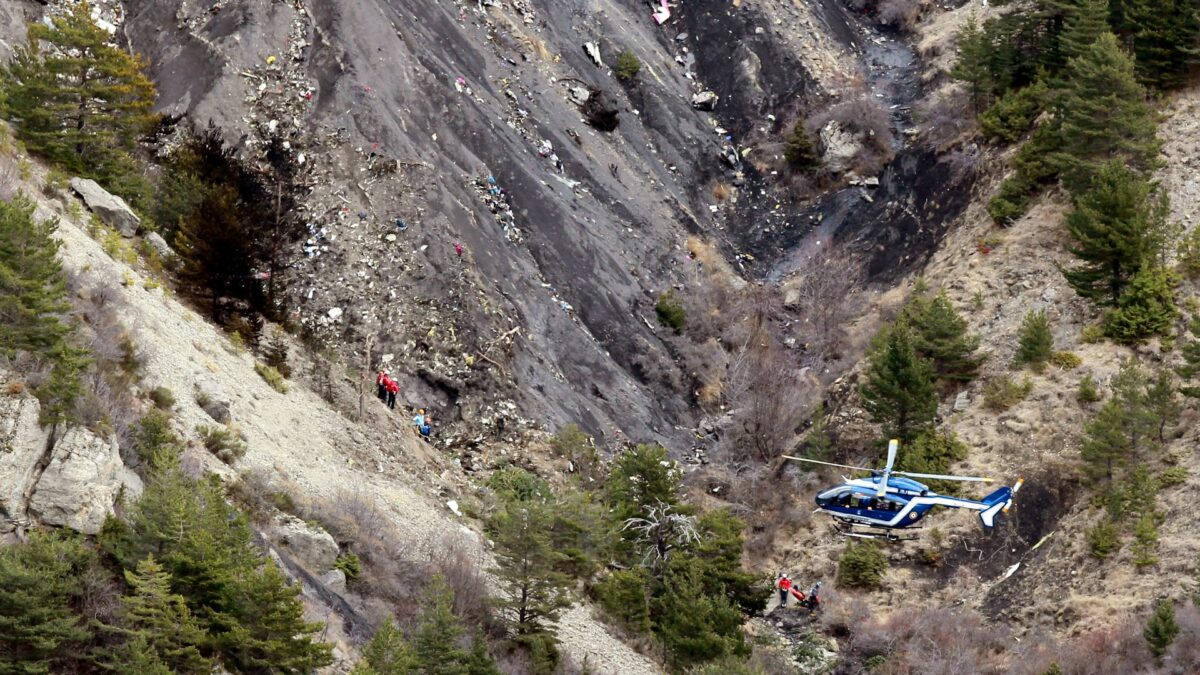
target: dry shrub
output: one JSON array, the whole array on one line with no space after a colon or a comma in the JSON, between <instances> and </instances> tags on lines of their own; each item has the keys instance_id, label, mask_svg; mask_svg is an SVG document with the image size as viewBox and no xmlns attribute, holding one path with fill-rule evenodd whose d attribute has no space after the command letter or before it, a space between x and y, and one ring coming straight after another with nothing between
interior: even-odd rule
<instances>
[{"instance_id":1,"label":"dry shrub","mask_svg":"<svg viewBox=\"0 0 1200 675\"><path fill-rule=\"evenodd\" d=\"M892 131L890 115L881 102L868 94L844 101L809 117L805 126L814 138L819 138L819 131L831 121L837 122L839 126L859 136L862 143L862 147L849 170L861 175L876 175L892 159L894 152L891 145Z\"/></svg>"},{"instance_id":2,"label":"dry shrub","mask_svg":"<svg viewBox=\"0 0 1200 675\"><path fill-rule=\"evenodd\" d=\"M22 381L16 380L8 382L5 386L5 394L11 396L16 396L22 394L26 389L26 384Z\"/></svg>"},{"instance_id":3,"label":"dry shrub","mask_svg":"<svg viewBox=\"0 0 1200 675\"><path fill-rule=\"evenodd\" d=\"M904 608L885 617L869 619L854 632L849 657L861 663L875 656L885 657L882 664L870 672L888 675L906 675L918 672L924 675L957 675L961 673L987 674L1004 672L1004 655L1008 642L1004 629L996 624L985 624L983 617L975 612L940 608L936 609Z\"/></svg>"},{"instance_id":4,"label":"dry shrub","mask_svg":"<svg viewBox=\"0 0 1200 675\"><path fill-rule=\"evenodd\" d=\"M1167 656L1172 663L1179 665L1191 672L1200 672L1200 610L1194 604L1185 604L1176 611L1176 620L1180 628L1180 632L1168 649Z\"/></svg>"},{"instance_id":5,"label":"dry shrub","mask_svg":"<svg viewBox=\"0 0 1200 675\"><path fill-rule=\"evenodd\" d=\"M926 0L880 0L877 6L878 18L881 23L903 30L910 30L914 28L926 8Z\"/></svg>"},{"instance_id":6,"label":"dry shrub","mask_svg":"<svg viewBox=\"0 0 1200 675\"><path fill-rule=\"evenodd\" d=\"M1128 619L1117 624L1097 629L1058 647L1055 653L1046 654L1044 668L1048 668L1051 662L1056 663L1064 673L1075 675L1107 675L1113 673L1128 673L1141 672L1144 665L1151 663L1152 658L1142 633L1143 622Z\"/></svg>"},{"instance_id":7,"label":"dry shrub","mask_svg":"<svg viewBox=\"0 0 1200 675\"><path fill-rule=\"evenodd\" d=\"M823 246L807 260L798 281L790 284L790 292L796 294L793 307L800 315L800 337L805 345L806 360L815 365L841 360L846 346L845 325L848 319L858 311L853 292L856 285L855 276L847 271L844 261L846 252L831 244Z\"/></svg>"},{"instance_id":8,"label":"dry shrub","mask_svg":"<svg viewBox=\"0 0 1200 675\"><path fill-rule=\"evenodd\" d=\"M482 562L479 557L478 549L465 539L464 535L446 534L430 552L429 557L430 573L441 575L454 592L454 602L453 607L454 613L472 625L481 626L486 624L490 617L488 600L489 582L481 567Z\"/></svg>"},{"instance_id":9,"label":"dry shrub","mask_svg":"<svg viewBox=\"0 0 1200 675\"><path fill-rule=\"evenodd\" d=\"M818 619L823 632L841 641L853 635L865 624L874 611L858 594L842 594L831 584L826 584L820 593L822 609Z\"/></svg>"},{"instance_id":10,"label":"dry shrub","mask_svg":"<svg viewBox=\"0 0 1200 675\"><path fill-rule=\"evenodd\" d=\"M923 139L926 144L940 152L945 151L976 130L977 125L975 116L971 112L971 107L967 91L960 87L953 87L940 94L921 101L914 112L914 120L919 123L923 130ZM966 164L961 157L955 162ZM969 168L972 163L962 168Z\"/></svg>"},{"instance_id":11,"label":"dry shrub","mask_svg":"<svg viewBox=\"0 0 1200 675\"><path fill-rule=\"evenodd\" d=\"M732 188L729 184L722 182L718 182L713 185L712 192L711 190L713 198L720 202L726 201L732 194Z\"/></svg>"}]
</instances>

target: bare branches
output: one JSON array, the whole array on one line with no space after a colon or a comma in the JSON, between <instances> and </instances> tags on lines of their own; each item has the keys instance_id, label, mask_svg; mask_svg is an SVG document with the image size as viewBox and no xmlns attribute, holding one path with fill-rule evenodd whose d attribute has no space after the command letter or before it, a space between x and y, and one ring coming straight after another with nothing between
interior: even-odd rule
<instances>
[{"instance_id":1,"label":"bare branches","mask_svg":"<svg viewBox=\"0 0 1200 675\"><path fill-rule=\"evenodd\" d=\"M632 517L627 519L621 528L622 532L631 531L637 533L640 543L645 547L643 563L656 574L669 559L671 552L682 546L699 542L700 537L696 530L695 519L691 516L672 512L672 506L659 500L656 504L649 506L645 517Z\"/></svg>"}]
</instances>

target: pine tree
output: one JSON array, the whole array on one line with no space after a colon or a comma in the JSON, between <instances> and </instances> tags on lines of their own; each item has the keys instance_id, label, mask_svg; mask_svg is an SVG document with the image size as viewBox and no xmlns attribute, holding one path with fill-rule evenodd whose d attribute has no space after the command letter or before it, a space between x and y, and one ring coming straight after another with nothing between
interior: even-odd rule
<instances>
[{"instance_id":1,"label":"pine tree","mask_svg":"<svg viewBox=\"0 0 1200 675\"><path fill-rule=\"evenodd\" d=\"M1160 662L1166 651L1180 631L1180 627L1176 621L1174 605L1169 601L1165 600L1158 603L1143 633L1151 652L1155 658L1156 662Z\"/></svg>"},{"instance_id":2,"label":"pine tree","mask_svg":"<svg viewBox=\"0 0 1200 675\"><path fill-rule=\"evenodd\" d=\"M226 502L218 477L197 482L184 475L177 457L165 451L156 455L156 465L151 467L143 497L128 510L129 525L109 525L100 537L104 547L128 569L151 553L171 576L171 591L184 597L201 627L208 632L223 662L235 669L252 670L270 665L278 672L301 672L330 663L332 646L312 641L312 634L321 626L304 621L298 586L289 586L281 572L254 547L247 519Z\"/></svg>"},{"instance_id":3,"label":"pine tree","mask_svg":"<svg viewBox=\"0 0 1200 675\"><path fill-rule=\"evenodd\" d=\"M1085 436L1081 445L1081 453L1090 473L1095 476L1103 476L1111 480L1117 468L1134 459L1141 448L1145 438L1155 432L1154 419L1148 408L1145 375L1134 361L1130 360L1123 363L1113 382L1113 395L1092 420L1085 424Z\"/></svg>"},{"instance_id":4,"label":"pine tree","mask_svg":"<svg viewBox=\"0 0 1200 675\"><path fill-rule=\"evenodd\" d=\"M1083 261L1080 266L1064 271L1067 281L1079 294L1105 306L1115 306L1126 287L1141 268L1151 262L1161 243L1157 235L1165 228L1166 209L1153 196L1154 186L1119 161L1104 163L1096 176L1091 188L1077 199L1074 210L1067 216L1067 228L1074 241L1069 251Z\"/></svg>"},{"instance_id":5,"label":"pine tree","mask_svg":"<svg viewBox=\"0 0 1200 675\"><path fill-rule=\"evenodd\" d=\"M282 375L286 378L291 377L291 368L288 362L289 350L287 343L281 331L275 331L270 339L266 344L264 350L264 360L267 366L273 367Z\"/></svg>"},{"instance_id":6,"label":"pine tree","mask_svg":"<svg viewBox=\"0 0 1200 675\"><path fill-rule=\"evenodd\" d=\"M496 602L502 621L510 633L518 636L550 633L551 628L548 624L556 620L561 610L570 604L568 596L569 578L557 571L563 557L551 544L549 532L553 517L545 503L521 502L509 505L489 519L488 530L494 542L497 565L495 572L505 592Z\"/></svg>"},{"instance_id":7,"label":"pine tree","mask_svg":"<svg viewBox=\"0 0 1200 675\"><path fill-rule=\"evenodd\" d=\"M1155 167L1159 146L1153 112L1146 103L1145 89L1137 82L1132 59L1122 51L1112 33L1104 33L1079 56L1069 60L1062 79L1063 86L1057 94L1053 106L1062 147L1055 158L1058 173L1068 189L1077 194L1088 188L1104 162L1119 158L1141 175L1146 175Z\"/></svg>"},{"instance_id":8,"label":"pine tree","mask_svg":"<svg viewBox=\"0 0 1200 675\"><path fill-rule=\"evenodd\" d=\"M768 595L764 590L761 577L743 570L742 563L745 523L725 507L706 512L698 519L697 528L701 538L693 547L692 553L700 564L701 584L704 593L713 596L726 596L743 614L752 615L765 610Z\"/></svg>"},{"instance_id":9,"label":"pine tree","mask_svg":"<svg viewBox=\"0 0 1200 675\"><path fill-rule=\"evenodd\" d=\"M33 22L29 28L29 45L19 50L5 75L6 95L4 113L16 122L17 132L30 151L61 165L66 171L95 178L115 191L131 197L136 196L136 169L130 157L140 136L148 130L154 119L151 111L155 98L154 84L145 76L146 62L111 45L112 37L92 20L88 1L73 4L64 15L50 17L51 26Z\"/></svg>"},{"instance_id":10,"label":"pine tree","mask_svg":"<svg viewBox=\"0 0 1200 675\"><path fill-rule=\"evenodd\" d=\"M1115 308L1106 313L1103 324L1104 334L1115 341L1127 344L1137 344L1153 336L1167 333L1175 322L1178 312L1175 302L1175 288L1179 282L1177 275L1170 269L1156 264L1151 264L1142 267L1122 294Z\"/></svg>"},{"instance_id":11,"label":"pine tree","mask_svg":"<svg viewBox=\"0 0 1200 675\"><path fill-rule=\"evenodd\" d=\"M860 388L864 408L872 415L874 421L882 426L887 436L909 441L934 423L938 401L933 379L933 368L930 362L915 352L911 329L901 323L882 331L877 337L868 356L869 361L864 383Z\"/></svg>"},{"instance_id":12,"label":"pine tree","mask_svg":"<svg viewBox=\"0 0 1200 675\"><path fill-rule=\"evenodd\" d=\"M73 610L73 605L83 596L82 573L91 563L94 556L79 540L58 534L34 533L25 545L0 546L0 675L72 671L70 664L79 656L89 636L82 617Z\"/></svg>"},{"instance_id":13,"label":"pine tree","mask_svg":"<svg viewBox=\"0 0 1200 675\"><path fill-rule=\"evenodd\" d=\"M418 663L411 647L390 616L376 631L372 639L363 650L363 661L354 669L354 675L410 675L418 670Z\"/></svg>"},{"instance_id":14,"label":"pine tree","mask_svg":"<svg viewBox=\"0 0 1200 675\"><path fill-rule=\"evenodd\" d=\"M1094 44L1101 34L1109 32L1108 16L1109 8L1107 0L1076 0L1075 5L1065 17L1063 31L1059 41L1061 51L1065 59L1080 57Z\"/></svg>"},{"instance_id":15,"label":"pine tree","mask_svg":"<svg viewBox=\"0 0 1200 675\"><path fill-rule=\"evenodd\" d=\"M821 157L817 152L804 126L804 119L799 119L795 123L791 131L786 138L786 145L784 151L785 158L793 169L797 171L812 171L821 167Z\"/></svg>"},{"instance_id":16,"label":"pine tree","mask_svg":"<svg viewBox=\"0 0 1200 675\"><path fill-rule=\"evenodd\" d=\"M914 348L918 354L931 360L938 377L944 380L964 382L974 378L982 361L975 353L979 345L979 336L968 334L966 322L955 309L944 291L933 298L919 304L919 311L911 316L910 322L914 331L913 336Z\"/></svg>"},{"instance_id":17,"label":"pine tree","mask_svg":"<svg viewBox=\"0 0 1200 675\"><path fill-rule=\"evenodd\" d=\"M1018 348L1014 358L1014 365L1028 365L1036 371L1040 372L1053 354L1053 339L1048 316L1044 310L1028 312L1024 318L1020 327L1018 337Z\"/></svg>"},{"instance_id":18,"label":"pine tree","mask_svg":"<svg viewBox=\"0 0 1200 675\"><path fill-rule=\"evenodd\" d=\"M1183 344L1180 350L1184 363L1176 368L1176 373L1185 381L1185 385L1180 388L1181 393L1190 398L1200 398L1200 386L1187 383L1195 380L1200 373L1200 314L1190 320L1188 328L1192 338Z\"/></svg>"},{"instance_id":19,"label":"pine tree","mask_svg":"<svg viewBox=\"0 0 1200 675\"><path fill-rule=\"evenodd\" d=\"M113 671L128 675L173 675L174 671L163 660L150 644L144 636L138 635L118 651L117 658L112 665Z\"/></svg>"},{"instance_id":20,"label":"pine tree","mask_svg":"<svg viewBox=\"0 0 1200 675\"><path fill-rule=\"evenodd\" d=\"M976 15L972 11L963 27L956 36L957 58L950 72L952 78L965 82L973 105L977 112L987 106L994 89L994 84L989 62L993 54L992 44L988 34L980 28Z\"/></svg>"},{"instance_id":21,"label":"pine tree","mask_svg":"<svg viewBox=\"0 0 1200 675\"><path fill-rule=\"evenodd\" d=\"M664 576L662 586L653 603L654 629L666 648L669 662L679 670L728 655L745 656L750 652L741 629L743 617L723 595L709 595L697 591L703 581L697 560L686 557L678 557L671 562Z\"/></svg>"},{"instance_id":22,"label":"pine tree","mask_svg":"<svg viewBox=\"0 0 1200 675\"><path fill-rule=\"evenodd\" d=\"M1181 413L1181 407L1175 396L1176 390L1171 371L1162 369L1147 390L1146 397L1146 402L1149 413L1152 417L1158 442L1166 443L1166 431L1168 427L1178 421Z\"/></svg>"},{"instance_id":23,"label":"pine tree","mask_svg":"<svg viewBox=\"0 0 1200 675\"><path fill-rule=\"evenodd\" d=\"M657 444L640 444L617 455L606 489L606 500L612 509L614 522L621 523L631 517L645 515L650 507L660 503L672 506L679 505L682 475L677 466L669 459L665 448Z\"/></svg>"},{"instance_id":24,"label":"pine tree","mask_svg":"<svg viewBox=\"0 0 1200 675\"><path fill-rule=\"evenodd\" d=\"M192 616L183 597L170 593L170 576L151 556L139 562L135 571L124 571L131 593L122 599L122 616L121 627L129 634L132 644L119 651L116 663L121 664L129 654L153 654L154 660L170 668L169 672L205 674L212 673L213 662L202 656L200 650L206 644L207 636Z\"/></svg>"},{"instance_id":25,"label":"pine tree","mask_svg":"<svg viewBox=\"0 0 1200 675\"><path fill-rule=\"evenodd\" d=\"M313 641L312 634L320 630L323 625L305 621L303 604L299 599L300 585L290 585L276 565L268 560L257 569L243 571L231 591L234 608L231 617L236 621L227 632L216 635L225 663L233 669L248 672L307 673L332 662L332 645Z\"/></svg>"},{"instance_id":26,"label":"pine tree","mask_svg":"<svg viewBox=\"0 0 1200 675\"><path fill-rule=\"evenodd\" d=\"M452 611L453 592L440 575L432 578L425 590L421 602L421 612L416 630L412 634L410 641L419 672L431 675L467 675L467 654L458 648L458 641L463 632L462 624Z\"/></svg>"},{"instance_id":27,"label":"pine tree","mask_svg":"<svg viewBox=\"0 0 1200 675\"><path fill-rule=\"evenodd\" d=\"M1187 83L1192 69L1200 59L1200 0L1172 0L1136 1L1124 0L1123 4L1129 7L1129 21L1133 30L1132 41L1139 77L1149 86L1164 90L1177 88Z\"/></svg>"},{"instance_id":28,"label":"pine tree","mask_svg":"<svg viewBox=\"0 0 1200 675\"><path fill-rule=\"evenodd\" d=\"M1136 567L1140 569L1157 564L1159 559L1155 553L1157 548L1158 534L1154 513L1147 512L1140 518L1135 527L1134 532L1135 539L1132 547L1133 561Z\"/></svg>"},{"instance_id":29,"label":"pine tree","mask_svg":"<svg viewBox=\"0 0 1200 675\"><path fill-rule=\"evenodd\" d=\"M471 650L466 659L467 675L503 675L501 671L488 651L486 638L481 630L477 630L474 636Z\"/></svg>"},{"instance_id":30,"label":"pine tree","mask_svg":"<svg viewBox=\"0 0 1200 675\"><path fill-rule=\"evenodd\" d=\"M43 404L42 423L49 424L68 421L74 402L81 390L80 375L86 365L86 353L70 344L69 339L72 329L63 319L71 307L66 300L66 280L57 256L60 244L53 236L57 226L54 221L36 222L33 202L21 195L9 202L0 201L0 356L13 357L20 350L49 360L52 365L51 378L36 391Z\"/></svg>"}]
</instances>

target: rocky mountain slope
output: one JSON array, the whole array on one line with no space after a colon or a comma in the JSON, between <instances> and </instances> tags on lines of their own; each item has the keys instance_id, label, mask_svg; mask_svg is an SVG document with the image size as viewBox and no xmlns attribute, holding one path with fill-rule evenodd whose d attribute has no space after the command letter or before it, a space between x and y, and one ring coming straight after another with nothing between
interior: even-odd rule
<instances>
[{"instance_id":1,"label":"rocky mountain slope","mask_svg":"<svg viewBox=\"0 0 1200 675\"><path fill-rule=\"evenodd\" d=\"M60 216L64 264L92 288L110 287L145 354L145 387L165 385L179 393L178 427L190 436L224 407L250 448L233 470L192 442L190 468L236 478L240 472L313 501L368 496L415 557L452 539L480 564L490 561L485 542L457 507L475 489L472 453L515 453L537 465L529 438L576 421L608 446L659 439L681 457L712 415L681 383L690 381L678 342L654 316L657 298L671 289L693 292L716 267L738 284L782 291L778 318L792 347L812 337L797 298L810 290L814 260L832 247L835 261L817 272L846 278L847 347L811 384L834 382L828 397L843 440L865 457L873 433L852 395L858 357L876 326L899 308L917 276L949 293L991 355L980 380L941 402L941 418L972 450L956 471L1027 479L1009 527L987 538L970 514L941 513L939 565L927 564L928 541L894 546L884 591L861 597L881 615L911 611L914 598L935 607L967 606L1021 638L1046 632L1069 637L1143 613L1155 600L1184 598L1196 568L1186 512L1200 476L1161 492L1160 564L1152 574L1136 574L1125 555L1098 565L1088 557L1083 534L1097 516L1079 488L1077 461L1082 425L1095 411L1074 398L1085 373L1105 384L1132 350L1081 340L1095 312L1062 281L1064 197L1052 193L1012 227L998 233L982 207L1003 174L1006 156L973 140L960 93L945 80L954 33L978 3L941 3L907 33L884 27L835 0L689 0L660 26L640 0L575 3L351 0L130 0L96 3L124 41L149 59L163 113L218 127L248 157L272 135L283 135L305 175L304 214L309 233L291 268L294 316L310 339L342 356L328 397L300 385L282 396L253 372L254 362L215 327L92 240L69 206L74 197L43 198L39 214ZM0 396L0 435L36 452L0 456L0 503L11 514L88 531L112 505L119 485L137 489L111 443L65 438L50 447L30 420L33 399L12 391ZM789 519L769 548L746 560L754 570L832 579L843 543L818 520L797 516L832 476L781 472ZM283 519L261 528L266 541L306 589L312 615L330 622L346 666L363 619L329 593L330 536ZM984 381L1007 372L1021 317L1038 308L1051 313L1057 347L1080 355L1082 367L1035 375L1032 395L1001 415L982 407ZM1176 220L1191 229L1199 213L1196 92L1168 101L1161 178ZM657 672L652 661L621 642L583 606L566 614L558 633L572 660L612 673ZM419 443L400 419L372 405L354 422L362 366L384 361L400 374L403 403L432 408L443 430L438 447ZM784 137L797 119L809 119L826 163L846 162L840 170L811 182L791 176L782 159ZM0 6L0 59L44 8L22 0ZM1196 461L1195 412L1188 411L1168 450L1181 465ZM89 458L85 481L103 474L99 488L75 490L68 462ZM622 81L612 69L624 49L642 62L637 78ZM711 495L728 485L695 468L693 488ZM1174 363L1153 345L1136 351L1146 359ZM848 117L873 120L870 132L853 133ZM820 363L795 349L797 363ZM66 452L77 440L90 454Z\"/></svg>"}]
</instances>

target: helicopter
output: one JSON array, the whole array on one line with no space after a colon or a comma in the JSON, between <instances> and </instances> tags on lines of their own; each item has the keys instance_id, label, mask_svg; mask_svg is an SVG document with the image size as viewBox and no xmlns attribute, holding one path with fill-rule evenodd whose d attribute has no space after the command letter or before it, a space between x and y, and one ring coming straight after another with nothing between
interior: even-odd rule
<instances>
[{"instance_id":1,"label":"helicopter","mask_svg":"<svg viewBox=\"0 0 1200 675\"><path fill-rule=\"evenodd\" d=\"M895 531L914 527L936 506L977 510L982 524L987 529L994 527L997 516L1010 508L1014 497L1024 482L1020 478L1012 487L1002 486L979 501L938 494L913 478L986 483L996 482L990 478L916 473L892 470L899 445L898 439L889 442L886 466L881 470L859 467L785 455L785 459L870 472L871 478L843 479L844 483L818 493L815 498L819 510L834 517L835 528L841 535L871 539L880 538L892 541L904 541L916 538L899 536Z\"/></svg>"}]
</instances>

